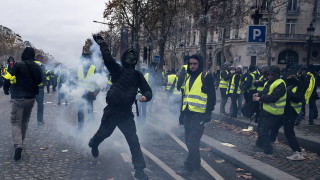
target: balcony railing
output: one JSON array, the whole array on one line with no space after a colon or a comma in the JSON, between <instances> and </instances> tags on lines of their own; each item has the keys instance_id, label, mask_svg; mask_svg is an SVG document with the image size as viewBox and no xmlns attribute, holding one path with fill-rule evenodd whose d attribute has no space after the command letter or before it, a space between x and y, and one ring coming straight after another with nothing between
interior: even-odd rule
<instances>
[{"instance_id":1,"label":"balcony railing","mask_svg":"<svg viewBox=\"0 0 320 180\"><path fill-rule=\"evenodd\" d=\"M286 40L301 41L306 41L308 38L309 37L305 34L279 34L276 33L272 34L274 40ZM314 35L313 40L318 41L320 40L320 37L319 36L315 36Z\"/></svg>"}]
</instances>

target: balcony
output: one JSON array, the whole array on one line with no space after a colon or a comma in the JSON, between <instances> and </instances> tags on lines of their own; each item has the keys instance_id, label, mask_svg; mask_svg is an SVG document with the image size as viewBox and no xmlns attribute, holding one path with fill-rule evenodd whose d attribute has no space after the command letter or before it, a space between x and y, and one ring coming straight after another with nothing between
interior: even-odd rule
<instances>
[{"instance_id":1,"label":"balcony","mask_svg":"<svg viewBox=\"0 0 320 180\"><path fill-rule=\"evenodd\" d=\"M306 41L308 37L306 34L282 34L274 33L273 35L272 33L273 40L280 41L299 42L306 42ZM314 36L313 39L315 41L320 41L320 37L318 36Z\"/></svg>"}]
</instances>

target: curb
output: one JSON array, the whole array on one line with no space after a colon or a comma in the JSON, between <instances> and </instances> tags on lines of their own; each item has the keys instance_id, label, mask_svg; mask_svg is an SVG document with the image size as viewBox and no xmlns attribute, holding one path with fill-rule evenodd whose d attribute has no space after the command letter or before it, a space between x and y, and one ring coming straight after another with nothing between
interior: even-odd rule
<instances>
[{"instance_id":1,"label":"curb","mask_svg":"<svg viewBox=\"0 0 320 180\"><path fill-rule=\"evenodd\" d=\"M243 167L248 171L252 172L253 175L261 179L280 180L297 180L299 179L289 174L269 165L261 161L254 159L249 156L245 155L230 148L223 146L220 142L215 140L207 135L203 135L201 141L208 145L209 146L213 147L213 151L222 157L235 164L241 167Z\"/></svg>"},{"instance_id":2,"label":"curb","mask_svg":"<svg viewBox=\"0 0 320 180\"><path fill-rule=\"evenodd\" d=\"M316 153L320 155L320 137L318 136L305 136L303 132L296 129L295 128L296 137L298 141L300 146L309 151ZM230 118L226 116L214 113L213 112L213 117L229 124L231 124L235 125L239 127L244 127L249 124L249 119L247 120L243 120L235 118ZM284 133L283 128L280 128L278 135L278 139L287 143L286 137L285 137ZM251 121L250 126L253 126L253 130L257 132L257 124Z\"/></svg>"}]
</instances>

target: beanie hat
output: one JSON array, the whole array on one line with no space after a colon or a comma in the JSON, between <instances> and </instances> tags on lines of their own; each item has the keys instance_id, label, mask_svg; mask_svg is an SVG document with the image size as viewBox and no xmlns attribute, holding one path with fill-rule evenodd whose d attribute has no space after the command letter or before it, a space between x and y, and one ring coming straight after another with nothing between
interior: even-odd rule
<instances>
[{"instance_id":1,"label":"beanie hat","mask_svg":"<svg viewBox=\"0 0 320 180\"><path fill-rule=\"evenodd\" d=\"M23 52L21 56L21 60L34 60L35 56L35 52L34 49L30 47L26 47Z\"/></svg>"},{"instance_id":2,"label":"beanie hat","mask_svg":"<svg viewBox=\"0 0 320 180\"><path fill-rule=\"evenodd\" d=\"M270 68L268 69L268 73L271 73L275 78L279 78L280 76L280 68L278 67L279 66L274 65L270 66Z\"/></svg>"}]
</instances>

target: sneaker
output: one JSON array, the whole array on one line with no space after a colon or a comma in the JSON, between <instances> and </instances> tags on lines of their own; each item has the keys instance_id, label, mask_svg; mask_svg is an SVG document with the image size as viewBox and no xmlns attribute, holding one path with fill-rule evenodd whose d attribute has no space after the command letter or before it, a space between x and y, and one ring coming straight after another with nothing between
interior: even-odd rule
<instances>
[{"instance_id":1,"label":"sneaker","mask_svg":"<svg viewBox=\"0 0 320 180\"><path fill-rule=\"evenodd\" d=\"M298 151L294 152L294 154L290 156L286 157L287 159L292 160L304 160L305 159L302 153L303 152L299 152Z\"/></svg>"},{"instance_id":2,"label":"sneaker","mask_svg":"<svg viewBox=\"0 0 320 180\"><path fill-rule=\"evenodd\" d=\"M134 176L136 179L141 180L149 180L149 177L144 173L143 169L138 169L140 170L136 170Z\"/></svg>"},{"instance_id":3,"label":"sneaker","mask_svg":"<svg viewBox=\"0 0 320 180\"><path fill-rule=\"evenodd\" d=\"M93 146L92 144L92 140L90 140L88 146L89 144L90 149L91 147L91 152L93 157L98 157L99 155L99 153L98 146Z\"/></svg>"},{"instance_id":4,"label":"sneaker","mask_svg":"<svg viewBox=\"0 0 320 180\"><path fill-rule=\"evenodd\" d=\"M14 160L17 161L21 159L21 156L22 148L20 147L16 148L15 149Z\"/></svg>"}]
</instances>

